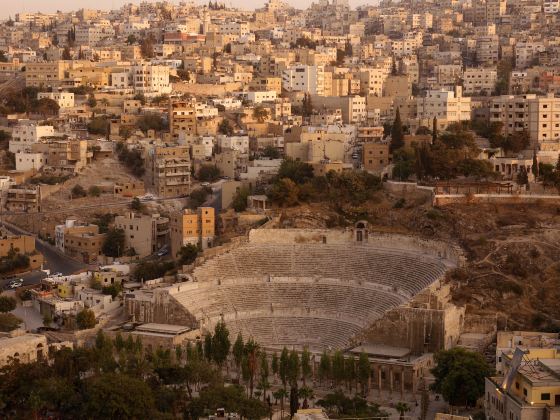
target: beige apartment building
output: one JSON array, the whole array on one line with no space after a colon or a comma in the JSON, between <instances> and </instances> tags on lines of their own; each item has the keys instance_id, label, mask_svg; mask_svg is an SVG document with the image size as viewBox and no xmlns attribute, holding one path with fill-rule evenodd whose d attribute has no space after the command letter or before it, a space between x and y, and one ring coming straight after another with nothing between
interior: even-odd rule
<instances>
[{"instance_id":1,"label":"beige apartment building","mask_svg":"<svg viewBox=\"0 0 560 420\"><path fill-rule=\"evenodd\" d=\"M190 101L173 101L170 103L169 114L169 124L172 137L176 139L182 134L188 136L193 136L197 134L196 102L196 100L192 100Z\"/></svg>"},{"instance_id":2,"label":"beige apartment building","mask_svg":"<svg viewBox=\"0 0 560 420\"><path fill-rule=\"evenodd\" d=\"M166 145L164 146L154 146L148 150L146 161L146 187L160 197L177 197L189 194L190 188L191 164L189 150L189 146L177 146Z\"/></svg>"},{"instance_id":3,"label":"beige apartment building","mask_svg":"<svg viewBox=\"0 0 560 420\"><path fill-rule=\"evenodd\" d=\"M116 216L114 224L116 228L124 230L125 236L125 246L126 250L134 250L135 255L144 258L154 253L167 244L169 235L169 219L161 216L159 214L145 215L130 212L122 216Z\"/></svg>"},{"instance_id":4,"label":"beige apartment building","mask_svg":"<svg viewBox=\"0 0 560 420\"><path fill-rule=\"evenodd\" d=\"M495 88L497 80L497 72L496 68L490 68L477 67L473 68L466 68L463 74L463 90L466 95L476 95L480 94L487 95L491 95Z\"/></svg>"},{"instance_id":5,"label":"beige apartment building","mask_svg":"<svg viewBox=\"0 0 560 420\"><path fill-rule=\"evenodd\" d=\"M388 143L369 142L363 144L362 158L363 162L363 169L374 174L380 174L391 162Z\"/></svg>"},{"instance_id":6,"label":"beige apartment building","mask_svg":"<svg viewBox=\"0 0 560 420\"><path fill-rule=\"evenodd\" d=\"M560 98L555 98L553 94L546 96L538 96L534 94L528 94L526 95L505 95L492 98L490 102L490 122L499 122L503 123L504 134L511 134L515 132L527 131L531 141L531 147L538 145L542 148L553 145L560 146Z\"/></svg>"},{"instance_id":7,"label":"beige apartment building","mask_svg":"<svg viewBox=\"0 0 560 420\"><path fill-rule=\"evenodd\" d=\"M27 63L25 73L26 87L41 87L45 88L50 87L56 87L60 86L67 72L71 67L72 62L59 60L61 61L49 62Z\"/></svg>"},{"instance_id":8,"label":"beige apartment building","mask_svg":"<svg viewBox=\"0 0 560 420\"><path fill-rule=\"evenodd\" d=\"M175 213L171 215L169 224L170 230L171 254L174 258L182 247L188 244L199 245L203 250L212 246L215 236L215 209L211 207L201 207L194 211L187 209Z\"/></svg>"}]
</instances>

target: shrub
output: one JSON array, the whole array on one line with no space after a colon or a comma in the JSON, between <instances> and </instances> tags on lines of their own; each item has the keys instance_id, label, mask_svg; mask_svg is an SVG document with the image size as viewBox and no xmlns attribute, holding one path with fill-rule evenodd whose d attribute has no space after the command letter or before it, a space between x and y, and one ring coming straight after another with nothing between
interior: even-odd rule
<instances>
[{"instance_id":1,"label":"shrub","mask_svg":"<svg viewBox=\"0 0 560 420\"><path fill-rule=\"evenodd\" d=\"M88 196L86 191L81 185L77 184L72 188L71 193L72 198L79 198Z\"/></svg>"},{"instance_id":2,"label":"shrub","mask_svg":"<svg viewBox=\"0 0 560 420\"><path fill-rule=\"evenodd\" d=\"M96 323L95 313L91 310L86 308L77 313L76 320L77 325L80 330L89 329L95 327Z\"/></svg>"},{"instance_id":3,"label":"shrub","mask_svg":"<svg viewBox=\"0 0 560 420\"><path fill-rule=\"evenodd\" d=\"M93 185L95 186L91 186L88 190L88 195L94 197L99 197L101 194L101 188L97 186Z\"/></svg>"},{"instance_id":4,"label":"shrub","mask_svg":"<svg viewBox=\"0 0 560 420\"><path fill-rule=\"evenodd\" d=\"M0 332L9 332L14 330L18 328L23 321L19 318L10 313L0 313Z\"/></svg>"},{"instance_id":5,"label":"shrub","mask_svg":"<svg viewBox=\"0 0 560 420\"><path fill-rule=\"evenodd\" d=\"M0 296L0 313L5 313L13 311L16 307L16 301L14 298L7 296Z\"/></svg>"}]
</instances>

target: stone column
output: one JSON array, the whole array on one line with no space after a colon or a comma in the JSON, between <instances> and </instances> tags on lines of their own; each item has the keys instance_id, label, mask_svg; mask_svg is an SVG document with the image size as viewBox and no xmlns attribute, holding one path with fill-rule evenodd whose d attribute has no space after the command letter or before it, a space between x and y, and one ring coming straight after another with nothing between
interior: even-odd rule
<instances>
[{"instance_id":1,"label":"stone column","mask_svg":"<svg viewBox=\"0 0 560 420\"><path fill-rule=\"evenodd\" d=\"M401 388L401 394L400 392L401 399L403 399L404 393L405 383L404 385L405 375L404 367L401 367Z\"/></svg>"},{"instance_id":2,"label":"stone column","mask_svg":"<svg viewBox=\"0 0 560 420\"><path fill-rule=\"evenodd\" d=\"M390 393L391 397L394 390L394 379L393 375L394 375L393 367L391 366L389 371L390 381Z\"/></svg>"},{"instance_id":3,"label":"stone column","mask_svg":"<svg viewBox=\"0 0 560 420\"><path fill-rule=\"evenodd\" d=\"M381 391L382 387L381 382L382 384L382 374L381 365L379 365L378 368L378 386L379 396L381 396Z\"/></svg>"}]
</instances>

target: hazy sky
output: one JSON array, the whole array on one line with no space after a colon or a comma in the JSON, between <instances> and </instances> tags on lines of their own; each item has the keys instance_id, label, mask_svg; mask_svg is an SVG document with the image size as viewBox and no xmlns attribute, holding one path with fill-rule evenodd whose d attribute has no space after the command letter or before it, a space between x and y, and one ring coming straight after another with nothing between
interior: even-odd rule
<instances>
[{"instance_id":1,"label":"hazy sky","mask_svg":"<svg viewBox=\"0 0 560 420\"><path fill-rule=\"evenodd\" d=\"M105 9L118 8L123 5L131 2L139 4L140 0L0 0L0 18L7 18L9 15L13 16L17 13L22 11L29 12L41 11L46 12L53 12L57 10L69 11L70 10L77 10L81 8L86 8ZM246 8L262 7L266 0L226 0L226 4L231 4ZM288 2L300 8L307 6L313 0L288 0ZM356 0L356 2L351 1L352 5L368 3L372 1L364 0L360 1ZM204 3L204 0L198 0L197 3ZM180 0L173 0L174 3L179 3Z\"/></svg>"}]
</instances>

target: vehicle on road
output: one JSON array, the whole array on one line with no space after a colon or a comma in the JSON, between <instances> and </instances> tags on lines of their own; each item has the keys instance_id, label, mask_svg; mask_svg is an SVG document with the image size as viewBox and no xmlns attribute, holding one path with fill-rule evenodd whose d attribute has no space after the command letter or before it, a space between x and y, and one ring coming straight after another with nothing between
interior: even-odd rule
<instances>
[{"instance_id":1,"label":"vehicle on road","mask_svg":"<svg viewBox=\"0 0 560 420\"><path fill-rule=\"evenodd\" d=\"M22 278L14 280L13 280L8 283L8 287L11 289L15 289L22 286L24 282Z\"/></svg>"},{"instance_id":2,"label":"vehicle on road","mask_svg":"<svg viewBox=\"0 0 560 420\"><path fill-rule=\"evenodd\" d=\"M160 257L162 257L168 254L169 250L167 246L163 246L157 253L157 256Z\"/></svg>"},{"instance_id":3,"label":"vehicle on road","mask_svg":"<svg viewBox=\"0 0 560 420\"><path fill-rule=\"evenodd\" d=\"M200 184L202 187L206 187L210 186L210 183L209 182L203 182Z\"/></svg>"}]
</instances>

